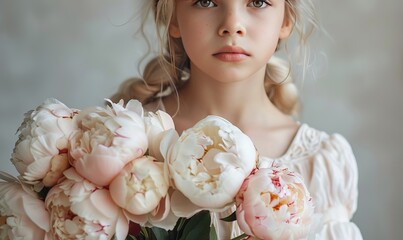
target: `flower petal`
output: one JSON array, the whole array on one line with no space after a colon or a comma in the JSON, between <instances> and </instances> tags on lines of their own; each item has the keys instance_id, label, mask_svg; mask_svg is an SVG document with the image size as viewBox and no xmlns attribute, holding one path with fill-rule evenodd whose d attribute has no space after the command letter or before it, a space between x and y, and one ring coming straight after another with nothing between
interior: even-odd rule
<instances>
[{"instance_id":1,"label":"flower petal","mask_svg":"<svg viewBox=\"0 0 403 240\"><path fill-rule=\"evenodd\" d=\"M49 214L45 209L45 207L44 202L38 199L36 200L31 199L27 199L27 197L23 196L22 199L22 204L23 208L27 215L31 220L33 222L46 232L50 230L50 223Z\"/></svg>"},{"instance_id":2,"label":"flower petal","mask_svg":"<svg viewBox=\"0 0 403 240\"><path fill-rule=\"evenodd\" d=\"M175 191L172 193L171 200L171 205L172 211L176 216L181 217L189 218L203 209L198 206L194 204L185 196L179 191Z\"/></svg>"}]
</instances>

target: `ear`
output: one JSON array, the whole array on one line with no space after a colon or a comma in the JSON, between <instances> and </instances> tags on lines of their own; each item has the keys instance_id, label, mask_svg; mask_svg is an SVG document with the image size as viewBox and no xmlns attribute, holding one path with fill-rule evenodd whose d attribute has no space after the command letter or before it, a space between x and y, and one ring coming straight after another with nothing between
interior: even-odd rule
<instances>
[{"instance_id":1,"label":"ear","mask_svg":"<svg viewBox=\"0 0 403 240\"><path fill-rule=\"evenodd\" d=\"M280 40L283 39L287 38L291 33L293 28L294 23L293 22L290 16L290 10L288 6L285 6L285 11L284 18L282 26L280 30L280 34L279 36Z\"/></svg>"},{"instance_id":2,"label":"ear","mask_svg":"<svg viewBox=\"0 0 403 240\"><path fill-rule=\"evenodd\" d=\"M173 14L173 15L170 22L169 27L169 35L173 38L180 38L181 36L180 30L176 16L176 14Z\"/></svg>"}]
</instances>

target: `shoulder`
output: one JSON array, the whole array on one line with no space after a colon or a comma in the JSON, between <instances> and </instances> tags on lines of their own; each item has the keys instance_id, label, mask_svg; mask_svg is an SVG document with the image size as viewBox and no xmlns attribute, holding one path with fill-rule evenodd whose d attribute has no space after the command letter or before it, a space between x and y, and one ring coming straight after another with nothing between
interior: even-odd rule
<instances>
[{"instance_id":1,"label":"shoulder","mask_svg":"<svg viewBox=\"0 0 403 240\"><path fill-rule=\"evenodd\" d=\"M334 133L330 134L312 127L307 124L301 124L300 128L289 150L289 154L287 157L292 159L304 157L311 157L320 154L336 155L345 156L349 155L353 158L353 154L351 146L344 136L338 133Z\"/></svg>"},{"instance_id":2,"label":"shoulder","mask_svg":"<svg viewBox=\"0 0 403 240\"><path fill-rule=\"evenodd\" d=\"M344 180L346 184L352 184L351 187L357 183L358 175L357 165L355 156L351 146L344 136L338 133L329 133L311 127L306 124L303 124L296 138L295 143L290 151L290 153L288 161L293 162L293 164L311 168L312 172L316 176L327 176L334 181L340 183Z\"/></svg>"},{"instance_id":3,"label":"shoulder","mask_svg":"<svg viewBox=\"0 0 403 240\"><path fill-rule=\"evenodd\" d=\"M281 157L277 159L272 159L261 157L259 161L259 167L269 166L273 160L289 166L303 175L308 179L314 182L322 183L329 181L339 185L343 182L353 188L356 187L358 176L357 163L351 146L344 136L335 132L331 134L311 127L307 124L301 124L299 129L287 152Z\"/></svg>"}]
</instances>

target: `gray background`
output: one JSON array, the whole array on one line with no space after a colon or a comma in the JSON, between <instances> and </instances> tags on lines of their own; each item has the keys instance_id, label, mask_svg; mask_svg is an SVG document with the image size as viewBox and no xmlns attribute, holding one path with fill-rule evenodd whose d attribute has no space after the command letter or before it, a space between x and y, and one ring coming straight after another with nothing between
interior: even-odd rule
<instances>
[{"instance_id":1,"label":"gray background","mask_svg":"<svg viewBox=\"0 0 403 240\"><path fill-rule=\"evenodd\" d=\"M360 192L358 210L354 218L365 239L401 239L403 235L402 219L403 215L403 189L401 185L403 178L403 129L400 125L403 121L403 35L403 1L399 0L323 0L316 3L322 24L334 41L320 34L312 38L313 55L311 68L301 88L302 101L304 106L301 121L328 132L338 132L344 135L353 146L357 159L360 174L359 185ZM46 97L55 97L71 107L80 108L91 105L100 105L105 97L110 96L124 79L138 74L136 66L140 56L144 51L144 43L134 37L135 21L128 21L138 7L135 0L62 0L58 1L44 0L0 0L0 145L1 169L16 174L9 160L16 138L14 134L25 112L41 103Z\"/></svg>"}]
</instances>

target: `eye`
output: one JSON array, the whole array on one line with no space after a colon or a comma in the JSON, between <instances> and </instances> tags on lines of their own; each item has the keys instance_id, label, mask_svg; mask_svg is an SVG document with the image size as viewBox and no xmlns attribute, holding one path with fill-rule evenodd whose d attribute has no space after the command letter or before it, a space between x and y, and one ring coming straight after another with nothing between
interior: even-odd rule
<instances>
[{"instance_id":1,"label":"eye","mask_svg":"<svg viewBox=\"0 0 403 240\"><path fill-rule=\"evenodd\" d=\"M261 0L255 0L251 1L248 5L249 7L260 8L264 8L268 6L271 6L272 4L270 2Z\"/></svg>"},{"instance_id":2,"label":"eye","mask_svg":"<svg viewBox=\"0 0 403 240\"><path fill-rule=\"evenodd\" d=\"M194 5L200 7L205 8L209 8L217 6L213 1L209 0L199 0L195 2Z\"/></svg>"}]
</instances>

